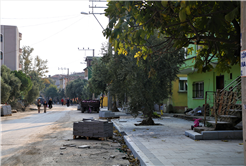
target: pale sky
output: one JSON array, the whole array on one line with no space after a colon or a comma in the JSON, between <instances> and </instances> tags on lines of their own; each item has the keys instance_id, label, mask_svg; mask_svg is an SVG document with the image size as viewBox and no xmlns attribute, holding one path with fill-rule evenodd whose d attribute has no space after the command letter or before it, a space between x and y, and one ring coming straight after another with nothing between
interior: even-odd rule
<instances>
[{"instance_id":1,"label":"pale sky","mask_svg":"<svg viewBox=\"0 0 246 166\"><path fill-rule=\"evenodd\" d=\"M95 49L95 56L102 56L100 50L103 43L108 41L102 34L103 29L92 14L86 15L79 14L83 12L87 13L92 12L92 8L89 8L89 5L92 6L92 2L83 0L81 1L44 1L4 1L2 0L0 13L1 19L1 25L12 25L17 26L20 33L22 33L22 39L20 43L20 47L27 46L34 48L32 55L33 59L37 54L43 60L47 59L48 61L49 73L46 75L67 74L67 70L58 70L58 68L69 68L69 73L74 72L82 72L86 65L79 62L85 62L85 56L92 56L92 51L79 51L78 48L83 49L83 47L86 49ZM103 15L96 14L95 15L103 27L106 28L109 20ZM93 13L104 13L104 8L95 8ZM106 6L106 2L94 2L94 6Z\"/></svg>"}]
</instances>

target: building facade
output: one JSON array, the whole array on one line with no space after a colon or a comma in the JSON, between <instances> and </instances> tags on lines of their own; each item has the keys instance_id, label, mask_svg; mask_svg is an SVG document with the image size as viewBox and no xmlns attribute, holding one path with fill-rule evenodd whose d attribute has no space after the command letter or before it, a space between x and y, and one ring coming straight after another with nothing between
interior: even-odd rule
<instances>
[{"instance_id":1,"label":"building facade","mask_svg":"<svg viewBox=\"0 0 246 166\"><path fill-rule=\"evenodd\" d=\"M1 53L1 65L5 65L12 70L17 70L17 71L22 69L22 67L20 63L20 57L22 53L22 49L20 47L20 40L22 40L22 35L23 34L19 33L17 26L1 25L1 49L0 47Z\"/></svg>"}]
</instances>

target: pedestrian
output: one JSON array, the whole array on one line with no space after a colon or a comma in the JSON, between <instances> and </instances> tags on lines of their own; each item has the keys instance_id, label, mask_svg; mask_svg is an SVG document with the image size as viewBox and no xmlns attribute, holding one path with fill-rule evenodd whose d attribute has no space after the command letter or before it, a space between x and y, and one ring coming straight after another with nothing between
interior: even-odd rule
<instances>
[{"instance_id":1,"label":"pedestrian","mask_svg":"<svg viewBox=\"0 0 246 166\"><path fill-rule=\"evenodd\" d=\"M62 97L61 102L63 107L63 105L64 101Z\"/></svg>"},{"instance_id":2,"label":"pedestrian","mask_svg":"<svg viewBox=\"0 0 246 166\"><path fill-rule=\"evenodd\" d=\"M37 104L38 109L38 113L40 113L41 102L40 99L38 99Z\"/></svg>"},{"instance_id":3,"label":"pedestrian","mask_svg":"<svg viewBox=\"0 0 246 166\"><path fill-rule=\"evenodd\" d=\"M52 107L52 99L50 98L48 103L49 105L49 109L53 108Z\"/></svg>"},{"instance_id":4,"label":"pedestrian","mask_svg":"<svg viewBox=\"0 0 246 166\"><path fill-rule=\"evenodd\" d=\"M69 97L67 100L67 107L69 107Z\"/></svg>"},{"instance_id":5,"label":"pedestrian","mask_svg":"<svg viewBox=\"0 0 246 166\"><path fill-rule=\"evenodd\" d=\"M44 108L44 113L46 113L47 102L45 100L43 104Z\"/></svg>"}]
</instances>

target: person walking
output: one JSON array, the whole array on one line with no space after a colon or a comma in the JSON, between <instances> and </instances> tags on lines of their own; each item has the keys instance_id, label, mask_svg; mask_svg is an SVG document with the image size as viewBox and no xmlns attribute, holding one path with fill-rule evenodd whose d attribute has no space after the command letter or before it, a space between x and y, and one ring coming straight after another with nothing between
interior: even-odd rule
<instances>
[{"instance_id":1,"label":"person walking","mask_svg":"<svg viewBox=\"0 0 246 166\"><path fill-rule=\"evenodd\" d=\"M67 107L69 107L69 97L67 100Z\"/></svg>"},{"instance_id":2,"label":"person walking","mask_svg":"<svg viewBox=\"0 0 246 166\"><path fill-rule=\"evenodd\" d=\"M37 104L38 109L38 113L40 113L41 102L40 99L38 99Z\"/></svg>"},{"instance_id":3,"label":"person walking","mask_svg":"<svg viewBox=\"0 0 246 166\"><path fill-rule=\"evenodd\" d=\"M43 104L44 108L44 113L46 113L47 102L45 100Z\"/></svg>"},{"instance_id":4,"label":"person walking","mask_svg":"<svg viewBox=\"0 0 246 166\"><path fill-rule=\"evenodd\" d=\"M62 97L61 102L63 107L63 105L64 101Z\"/></svg>"},{"instance_id":5,"label":"person walking","mask_svg":"<svg viewBox=\"0 0 246 166\"><path fill-rule=\"evenodd\" d=\"M49 105L49 109L53 108L52 107L52 99L50 98L48 103Z\"/></svg>"}]
</instances>

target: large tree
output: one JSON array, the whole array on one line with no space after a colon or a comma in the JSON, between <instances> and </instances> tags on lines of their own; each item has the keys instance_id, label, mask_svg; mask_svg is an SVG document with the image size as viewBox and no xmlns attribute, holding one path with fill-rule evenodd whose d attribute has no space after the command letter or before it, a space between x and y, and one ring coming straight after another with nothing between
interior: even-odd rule
<instances>
[{"instance_id":1,"label":"large tree","mask_svg":"<svg viewBox=\"0 0 246 166\"><path fill-rule=\"evenodd\" d=\"M20 62L22 66L22 70L25 74L29 74L32 69L32 57L31 55L34 50L34 49L29 46L23 46L22 49L22 54L20 60Z\"/></svg>"},{"instance_id":2,"label":"large tree","mask_svg":"<svg viewBox=\"0 0 246 166\"><path fill-rule=\"evenodd\" d=\"M51 97L53 101L55 98L58 98L58 89L56 85L54 85L50 84L49 86L45 91L45 96L50 98Z\"/></svg>"},{"instance_id":3,"label":"large tree","mask_svg":"<svg viewBox=\"0 0 246 166\"><path fill-rule=\"evenodd\" d=\"M18 71L12 71L12 73L14 73L16 77L20 79L21 83L20 90L23 96L27 94L30 89L31 91L31 89L33 85L30 77L24 73L20 70Z\"/></svg>"},{"instance_id":4,"label":"large tree","mask_svg":"<svg viewBox=\"0 0 246 166\"><path fill-rule=\"evenodd\" d=\"M134 58L134 55L140 54L140 50L137 48L127 50L128 54L127 56L118 52L105 54L100 63L94 63L94 65L105 63L104 67L108 68L106 69L97 71L99 76L101 73L101 79L105 78L103 81L107 83L108 87L107 88L111 93L115 100L124 101L126 94L128 98L130 98L129 102L130 110L133 116L137 116L140 111L148 118L143 121L143 123L148 124L153 124L152 115L153 117L154 105L156 103L161 103L170 93L171 86L171 82L175 79L184 58L184 48L177 51L169 50L173 53L167 53L159 54L155 49L162 51L163 44L155 48L151 55L152 58L145 59L144 61L138 61L138 58ZM149 45L158 43L165 40L163 35L158 38L156 32L148 40ZM100 82L90 82L93 84L96 84ZM101 72L109 70L107 73ZM111 79L107 79L108 76Z\"/></svg>"},{"instance_id":5,"label":"large tree","mask_svg":"<svg viewBox=\"0 0 246 166\"><path fill-rule=\"evenodd\" d=\"M21 80L15 76L15 74L11 72L11 71L7 66L3 65L1 67L1 102L4 103L8 102L9 104L14 105L17 99L20 97L21 93L20 89L21 85Z\"/></svg>"},{"instance_id":6,"label":"large tree","mask_svg":"<svg viewBox=\"0 0 246 166\"><path fill-rule=\"evenodd\" d=\"M167 40L161 42L168 43L160 50L155 50L158 56L164 52L169 53L171 46L177 50L183 47L187 47L191 44L204 46L198 51L195 66L201 72L210 71L213 67L210 62L215 58L216 58L218 62L216 69L220 72L229 71L231 66L240 62L240 1L110 1L106 10L106 14L110 19L109 25L104 31L104 35L109 38L116 51L119 51L126 54L129 47L132 51L136 46L140 50L140 54L136 54L135 57L142 58L151 58L155 47L161 44L149 45L147 44L147 40L154 32L157 28L159 34L163 34ZM187 51L192 52L191 47Z\"/></svg>"},{"instance_id":7,"label":"large tree","mask_svg":"<svg viewBox=\"0 0 246 166\"><path fill-rule=\"evenodd\" d=\"M38 72L39 76L43 77L44 75L44 74L48 73L48 69L47 64L48 61L47 60L43 60L38 56L36 56L35 59L34 63L35 67L34 65L34 70Z\"/></svg>"},{"instance_id":8,"label":"large tree","mask_svg":"<svg viewBox=\"0 0 246 166\"><path fill-rule=\"evenodd\" d=\"M91 93L88 90L88 81L80 78L77 79L72 81L71 81L67 84L65 92L66 96L72 99L73 98L77 98L88 99L88 97Z\"/></svg>"}]
</instances>

